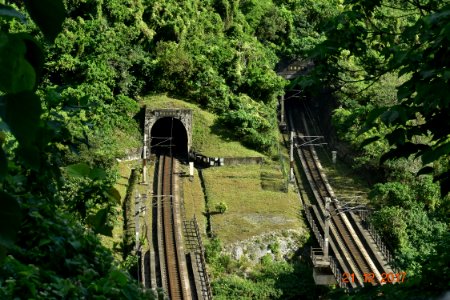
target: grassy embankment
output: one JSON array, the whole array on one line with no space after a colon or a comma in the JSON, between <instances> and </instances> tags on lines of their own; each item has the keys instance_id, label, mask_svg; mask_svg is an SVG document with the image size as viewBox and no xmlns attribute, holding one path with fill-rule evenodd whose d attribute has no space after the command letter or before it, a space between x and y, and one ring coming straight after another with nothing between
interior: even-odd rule
<instances>
[{"instance_id":1,"label":"grassy embankment","mask_svg":"<svg viewBox=\"0 0 450 300\"><path fill-rule=\"evenodd\" d=\"M215 122L217 116L203 110L193 104L170 98L164 95L150 96L142 99L141 104L151 108L187 108L193 110L193 148L205 155L220 157L250 157L261 156L265 158L265 163L261 165L228 166L204 169L206 191L210 200L209 207L212 214L211 219L212 229L225 244L234 242L254 236L269 232L286 229L297 229L303 226L298 213L300 207L297 195L292 189L286 194L285 190L286 184L279 162L274 162L260 153L242 146L238 141L234 141L216 133ZM187 219L196 215L203 233L206 227L204 195L201 186L197 169L192 183L187 177L183 178L184 199ZM123 197L128 183L127 178L130 174L131 166L137 167L136 163L121 162L119 165L120 177L116 187ZM225 202L229 210L224 214L214 214L215 205L220 202ZM142 193L146 191L150 195L151 184L148 186L138 185L138 190ZM118 217L116 230L118 237L123 227L122 219ZM153 178L153 170L148 170L150 184ZM288 163L286 152L282 152L283 160ZM184 171L188 171L188 166L181 166ZM149 163L151 169L154 163Z\"/></svg>"},{"instance_id":2,"label":"grassy embankment","mask_svg":"<svg viewBox=\"0 0 450 300\"><path fill-rule=\"evenodd\" d=\"M332 163L331 154L326 148L317 148L317 152L324 171L333 190L340 201L347 202L368 203L368 194L370 190L367 182L362 179L350 166L341 161L338 156L335 164Z\"/></svg>"},{"instance_id":3,"label":"grassy embankment","mask_svg":"<svg viewBox=\"0 0 450 300\"><path fill-rule=\"evenodd\" d=\"M211 212L215 211L214 206L223 200L228 206L228 211L224 214L212 214L211 219L212 230L225 245L262 234L285 229L298 229L303 226L299 216L300 207L298 197L292 189L287 194L283 190L283 177L278 177L281 186L278 190L264 188L264 176L280 176L281 171L277 170L277 165L273 163L263 165L231 166L205 170L204 174Z\"/></svg>"},{"instance_id":4,"label":"grassy embankment","mask_svg":"<svg viewBox=\"0 0 450 300\"><path fill-rule=\"evenodd\" d=\"M261 165L228 166L205 169L203 171L207 193L209 200L208 206L211 214L211 229L225 244L232 243L269 232L288 229L298 229L304 227L303 222L299 217L300 206L297 194L290 188L288 193L285 192L285 180L279 162L275 162L265 157L265 163ZM265 156L260 153L242 146L239 142L230 140L215 133L214 123L217 116L203 110L193 104L171 98L164 95L146 97L140 103L151 108L185 108L193 110L193 148L204 154L217 157ZM351 169L339 162L334 166L324 151L318 151L322 164L332 186L340 199L348 199L356 194L364 196L367 188L363 183L354 178L345 176L351 173ZM186 177L182 178L186 215L188 219L195 215L198 219L201 231L205 234L206 226L204 195L197 170L195 170L193 182ZM140 167L138 162L120 162L119 167L120 176L116 186L123 199L128 185L128 178L133 167ZM106 239L106 245L111 248L116 247L120 242L123 235L123 217L120 213L113 233L114 239ZM154 164L150 161L148 169L149 185L138 185L139 194L148 193L147 207L151 207L150 191L154 172ZM215 206L220 202L225 202L229 208L225 214L215 214ZM285 163L286 172L288 161L287 150L281 147L281 156ZM181 166L182 171L188 172L188 166ZM134 211L134 200L132 206L129 211ZM300 187L306 197L306 192Z\"/></svg>"}]
</instances>

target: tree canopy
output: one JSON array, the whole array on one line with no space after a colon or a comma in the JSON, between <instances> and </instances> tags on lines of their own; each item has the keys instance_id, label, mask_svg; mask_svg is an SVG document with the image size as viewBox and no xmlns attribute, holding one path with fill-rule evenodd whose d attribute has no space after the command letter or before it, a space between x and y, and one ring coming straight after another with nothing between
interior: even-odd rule
<instances>
[{"instance_id":1,"label":"tree canopy","mask_svg":"<svg viewBox=\"0 0 450 300\"><path fill-rule=\"evenodd\" d=\"M381 181L374 185L369 195L373 208L372 223L384 236L396 254L398 266L410 273L414 278L405 289L400 289L396 292L406 297L418 292L420 284L427 287L423 289L423 294L436 295L448 289L448 271L440 283L431 282L427 277L436 266L425 263L439 257L446 258L439 244L448 240L450 193L449 169L450 153L449 140L450 136L448 83L448 55L450 3L446 1L347 0L342 2L340 13L336 16L328 19L325 24L325 39L308 53L315 62L315 66L311 73L297 81L305 93L317 97L325 89L337 102L332 119L339 138L353 147L355 168L363 168L378 174ZM387 288L386 294L395 293Z\"/></svg>"}]
</instances>

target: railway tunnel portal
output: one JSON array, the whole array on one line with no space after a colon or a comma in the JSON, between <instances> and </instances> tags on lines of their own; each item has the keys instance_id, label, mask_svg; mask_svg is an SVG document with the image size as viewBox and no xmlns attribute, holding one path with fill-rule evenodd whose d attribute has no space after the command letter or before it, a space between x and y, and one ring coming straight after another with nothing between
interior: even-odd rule
<instances>
[{"instance_id":1,"label":"railway tunnel portal","mask_svg":"<svg viewBox=\"0 0 450 300\"><path fill-rule=\"evenodd\" d=\"M145 113L144 140L144 157L149 158L152 153L161 154L168 154L168 151L172 151L172 154L182 159L187 159L192 145L192 110L186 109L155 109L151 110L146 108Z\"/></svg>"}]
</instances>

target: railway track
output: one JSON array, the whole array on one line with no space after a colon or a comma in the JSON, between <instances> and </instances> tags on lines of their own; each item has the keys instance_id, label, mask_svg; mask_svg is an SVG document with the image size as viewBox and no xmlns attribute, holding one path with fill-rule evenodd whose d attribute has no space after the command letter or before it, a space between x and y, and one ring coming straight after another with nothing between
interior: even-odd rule
<instances>
[{"instance_id":1,"label":"railway track","mask_svg":"<svg viewBox=\"0 0 450 300\"><path fill-rule=\"evenodd\" d=\"M354 274L354 280L347 281L347 286L352 288L366 284L384 284L381 273L392 272L383 259L377 256L377 252L368 246L371 240L365 240L368 234L363 230L361 226L356 226L357 221L352 213L340 213L342 208L337 201L331 201L329 210L331 213L330 236L330 255L336 256L340 269L339 274L345 273L350 274ZM317 204L304 208L311 211L321 228L323 234L325 210L325 199L329 198L335 200L335 195L324 174L313 145L306 145L306 137L310 136L307 122L302 111L296 106L289 109L288 120L290 129L294 132L294 137L304 145L297 148L297 153L302 163L303 168L312 190ZM367 280L366 274L374 274L373 280ZM337 278L338 281L343 278Z\"/></svg>"},{"instance_id":2,"label":"railway track","mask_svg":"<svg viewBox=\"0 0 450 300\"><path fill-rule=\"evenodd\" d=\"M181 238L179 214L177 212L178 207L174 191L174 177L176 161L173 157L162 155L159 160L158 192L157 215L157 235L159 259L160 275L162 286L167 292L170 299L174 300L179 299L192 299L190 290L184 251L182 251L182 238Z\"/></svg>"},{"instance_id":3,"label":"railway track","mask_svg":"<svg viewBox=\"0 0 450 300\"><path fill-rule=\"evenodd\" d=\"M153 189L152 212L148 233L149 250L144 254L142 262L142 282L144 286L153 289L162 288L169 299L174 300L207 300L212 299L211 290L204 257L204 250L196 219L186 220L183 210L181 194L178 188L180 184L178 160L168 155L160 155L156 161Z\"/></svg>"}]
</instances>

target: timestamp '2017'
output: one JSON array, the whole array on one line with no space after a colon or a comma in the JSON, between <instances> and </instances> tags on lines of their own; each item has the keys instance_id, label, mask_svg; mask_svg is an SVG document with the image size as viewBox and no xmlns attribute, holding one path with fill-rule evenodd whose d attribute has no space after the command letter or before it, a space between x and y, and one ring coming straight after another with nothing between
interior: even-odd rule
<instances>
[{"instance_id":1,"label":"timestamp '2017'","mask_svg":"<svg viewBox=\"0 0 450 300\"><path fill-rule=\"evenodd\" d=\"M381 273L381 283L397 283L404 282L406 277L406 272L393 273L391 272L389 273ZM353 273L343 273L342 282L347 283L355 282L355 274ZM364 273L363 276L364 283L370 283L375 282L376 278L374 273Z\"/></svg>"}]
</instances>

